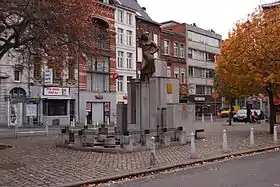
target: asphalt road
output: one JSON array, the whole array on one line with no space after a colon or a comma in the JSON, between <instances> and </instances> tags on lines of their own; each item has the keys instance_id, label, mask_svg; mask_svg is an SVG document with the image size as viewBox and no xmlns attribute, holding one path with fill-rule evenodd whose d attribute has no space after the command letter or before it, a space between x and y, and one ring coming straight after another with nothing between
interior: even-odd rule
<instances>
[{"instance_id":1,"label":"asphalt road","mask_svg":"<svg viewBox=\"0 0 280 187\"><path fill-rule=\"evenodd\" d=\"M236 159L232 160L204 166L196 168L189 169L182 171L152 176L147 177L147 178L107 185L105 186L116 187L280 187L280 152L271 152L269 153Z\"/></svg>"}]
</instances>

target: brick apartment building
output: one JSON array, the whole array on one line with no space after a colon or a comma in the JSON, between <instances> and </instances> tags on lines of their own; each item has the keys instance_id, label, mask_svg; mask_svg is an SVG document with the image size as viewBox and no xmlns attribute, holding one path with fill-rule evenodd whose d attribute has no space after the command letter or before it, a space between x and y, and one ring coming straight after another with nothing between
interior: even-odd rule
<instances>
[{"instance_id":1,"label":"brick apartment building","mask_svg":"<svg viewBox=\"0 0 280 187\"><path fill-rule=\"evenodd\" d=\"M173 21L169 21L167 22L162 23L160 37L160 59L165 60L167 63L167 73L168 77L176 78L179 79L180 83L180 102L186 102L188 93L187 90L187 77L186 50L186 37L185 33L181 32L181 33L176 31L169 27L168 27L170 23L178 23Z\"/></svg>"}]
</instances>

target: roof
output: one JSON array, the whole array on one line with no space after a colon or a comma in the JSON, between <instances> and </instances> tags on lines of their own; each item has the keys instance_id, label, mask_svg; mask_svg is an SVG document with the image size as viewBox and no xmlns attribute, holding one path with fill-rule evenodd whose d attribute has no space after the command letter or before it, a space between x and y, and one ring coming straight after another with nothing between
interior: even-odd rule
<instances>
[{"instance_id":1,"label":"roof","mask_svg":"<svg viewBox=\"0 0 280 187\"><path fill-rule=\"evenodd\" d=\"M262 8L266 9L264 8L271 8L277 6L279 6L280 5L280 1L278 1L271 3L264 4L263 3Z\"/></svg>"},{"instance_id":2,"label":"roof","mask_svg":"<svg viewBox=\"0 0 280 187\"><path fill-rule=\"evenodd\" d=\"M119 5L130 8L136 11L136 17L145 21L159 25L160 25L160 24L151 19L149 15L147 13L140 5L137 1L138 0L119 0L117 1L121 4Z\"/></svg>"}]
</instances>

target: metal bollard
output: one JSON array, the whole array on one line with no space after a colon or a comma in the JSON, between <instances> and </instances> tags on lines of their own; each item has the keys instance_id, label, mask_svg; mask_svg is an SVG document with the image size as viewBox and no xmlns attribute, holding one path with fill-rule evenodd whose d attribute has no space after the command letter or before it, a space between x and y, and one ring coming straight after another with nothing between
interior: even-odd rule
<instances>
[{"instance_id":1,"label":"metal bollard","mask_svg":"<svg viewBox=\"0 0 280 187\"><path fill-rule=\"evenodd\" d=\"M49 132L48 133L49 129L48 126L48 122L46 120L45 126L46 136L48 136Z\"/></svg>"},{"instance_id":2,"label":"metal bollard","mask_svg":"<svg viewBox=\"0 0 280 187\"><path fill-rule=\"evenodd\" d=\"M277 125L274 125L273 134L273 139L274 143L278 143L278 138L277 129Z\"/></svg>"},{"instance_id":3,"label":"metal bollard","mask_svg":"<svg viewBox=\"0 0 280 187\"><path fill-rule=\"evenodd\" d=\"M155 165L156 164L155 151L155 137L151 137L151 144L150 159L150 165Z\"/></svg>"},{"instance_id":4,"label":"metal bollard","mask_svg":"<svg viewBox=\"0 0 280 187\"><path fill-rule=\"evenodd\" d=\"M254 128L251 128L250 131L250 146L254 146L255 143L254 138Z\"/></svg>"},{"instance_id":5,"label":"metal bollard","mask_svg":"<svg viewBox=\"0 0 280 187\"><path fill-rule=\"evenodd\" d=\"M85 119L84 129L88 129L87 118L86 116Z\"/></svg>"},{"instance_id":6,"label":"metal bollard","mask_svg":"<svg viewBox=\"0 0 280 187\"><path fill-rule=\"evenodd\" d=\"M210 121L213 122L213 114L211 114L210 117Z\"/></svg>"},{"instance_id":7,"label":"metal bollard","mask_svg":"<svg viewBox=\"0 0 280 187\"><path fill-rule=\"evenodd\" d=\"M195 134L193 133L191 133L191 158L196 158L196 153L195 138Z\"/></svg>"},{"instance_id":8,"label":"metal bollard","mask_svg":"<svg viewBox=\"0 0 280 187\"><path fill-rule=\"evenodd\" d=\"M227 131L225 130L223 130L223 145L222 143L223 150L224 152L228 152L228 148L227 137Z\"/></svg>"}]
</instances>

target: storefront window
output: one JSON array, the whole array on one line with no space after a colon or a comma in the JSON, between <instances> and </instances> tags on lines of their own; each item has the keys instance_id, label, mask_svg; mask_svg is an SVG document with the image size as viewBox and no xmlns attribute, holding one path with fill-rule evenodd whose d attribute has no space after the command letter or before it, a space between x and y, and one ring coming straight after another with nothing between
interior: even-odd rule
<instances>
[{"instance_id":1,"label":"storefront window","mask_svg":"<svg viewBox=\"0 0 280 187\"><path fill-rule=\"evenodd\" d=\"M67 115L67 100L45 100L43 103L43 112L45 116L63 116Z\"/></svg>"}]
</instances>

